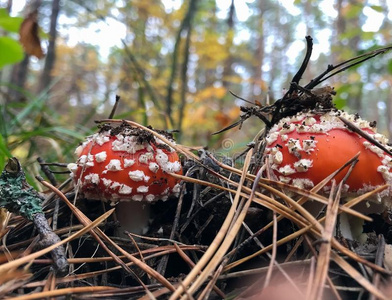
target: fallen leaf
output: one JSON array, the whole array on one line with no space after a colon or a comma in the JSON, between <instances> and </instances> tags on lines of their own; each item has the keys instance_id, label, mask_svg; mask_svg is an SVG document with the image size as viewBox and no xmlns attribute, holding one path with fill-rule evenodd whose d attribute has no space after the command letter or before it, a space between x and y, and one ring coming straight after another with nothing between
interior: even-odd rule
<instances>
[{"instance_id":1,"label":"fallen leaf","mask_svg":"<svg viewBox=\"0 0 392 300\"><path fill-rule=\"evenodd\" d=\"M40 59L44 57L44 54L41 45L40 39L38 34L37 11L29 14L23 21L20 27L19 33L20 35L20 41L23 46L26 53L30 55L34 56Z\"/></svg>"}]
</instances>

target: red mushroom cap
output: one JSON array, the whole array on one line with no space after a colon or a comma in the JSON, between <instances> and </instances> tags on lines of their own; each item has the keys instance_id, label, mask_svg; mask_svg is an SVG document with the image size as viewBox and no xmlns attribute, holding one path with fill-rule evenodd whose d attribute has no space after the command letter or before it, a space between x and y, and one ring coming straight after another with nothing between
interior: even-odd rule
<instances>
[{"instance_id":1,"label":"red mushroom cap","mask_svg":"<svg viewBox=\"0 0 392 300\"><path fill-rule=\"evenodd\" d=\"M359 194L372 190L378 186L392 183L392 174L390 169L392 165L392 157L362 137L348 129L338 117L340 115L353 123L387 148L392 149L387 144L388 140L382 135L377 133L375 128L371 126L369 122L363 120L357 116L336 110L323 114L309 113L299 113L292 117L284 118L272 127L266 138L266 153L271 168L276 177L281 181L303 188L311 188L346 163L350 159L360 152L359 160L346 182L345 191L351 193L355 192ZM383 191L379 196L383 197L391 194L391 188ZM340 181L346 172L342 172L335 178Z\"/></svg>"},{"instance_id":2,"label":"red mushroom cap","mask_svg":"<svg viewBox=\"0 0 392 300\"><path fill-rule=\"evenodd\" d=\"M74 151L79 157L76 164L68 164L76 184L80 179L80 191L86 198L115 202L122 201L147 201L166 200L168 196L179 192L179 181L167 173L173 173L182 174L182 168L179 158L175 150L153 135L144 130L124 125L116 128L107 128L87 138L85 142Z\"/></svg>"}]
</instances>

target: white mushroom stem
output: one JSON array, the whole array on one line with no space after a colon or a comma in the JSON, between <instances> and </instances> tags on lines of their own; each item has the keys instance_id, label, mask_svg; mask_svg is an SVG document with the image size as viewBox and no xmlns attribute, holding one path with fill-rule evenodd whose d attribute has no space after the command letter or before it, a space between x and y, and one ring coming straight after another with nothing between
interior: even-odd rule
<instances>
[{"instance_id":1,"label":"white mushroom stem","mask_svg":"<svg viewBox=\"0 0 392 300\"><path fill-rule=\"evenodd\" d=\"M124 236L126 231L137 234L145 234L147 231L149 226L150 212L150 203L147 203L139 201L120 201L116 206L116 215L118 220L120 224L119 232L119 236Z\"/></svg>"}]
</instances>

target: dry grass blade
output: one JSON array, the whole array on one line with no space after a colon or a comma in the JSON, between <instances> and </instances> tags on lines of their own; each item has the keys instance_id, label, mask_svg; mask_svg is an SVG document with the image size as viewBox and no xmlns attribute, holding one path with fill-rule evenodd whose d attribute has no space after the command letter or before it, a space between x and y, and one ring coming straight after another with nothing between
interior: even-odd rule
<instances>
[{"instance_id":1,"label":"dry grass blade","mask_svg":"<svg viewBox=\"0 0 392 300\"><path fill-rule=\"evenodd\" d=\"M208 281L206 286L204 290L202 291L197 300L208 300L212 290L214 289L216 281L221 273L225 262L221 264L214 273L211 279Z\"/></svg>"},{"instance_id":2,"label":"dry grass blade","mask_svg":"<svg viewBox=\"0 0 392 300\"><path fill-rule=\"evenodd\" d=\"M110 256L126 270L133 275L133 272L129 268L120 258L107 248L105 244L102 242L98 236L98 234L107 242L137 266L143 270L148 274L153 277L158 281L171 290L174 291L175 289L169 281L155 270L143 262L127 252L120 247L109 238L103 231L98 228L96 228L97 233L93 231L90 232L102 246L103 246ZM82 224L87 225L91 222L88 218L67 199L64 194L49 183L44 181L41 181L45 186L49 188L57 194L71 209L75 215ZM140 282L142 285L144 283Z\"/></svg>"},{"instance_id":3,"label":"dry grass blade","mask_svg":"<svg viewBox=\"0 0 392 300\"><path fill-rule=\"evenodd\" d=\"M342 166L337 170L328 176L314 187L310 191L296 187L295 186L278 181L262 178L259 179L259 185L262 187L269 186L273 185L283 189L288 190L304 197L298 199L298 204L302 205L303 204L310 199L317 201L324 204L328 204L328 199L321 195L316 193L322 188L344 169L358 159L360 153L357 153L354 157L349 160ZM367 221L371 221L373 220L369 217L356 211L351 209L347 206L339 206L339 210ZM223 164L210 156L219 166L235 174L239 174L239 170L235 168ZM219 174L213 174L223 179L227 180L232 186L237 184L223 177ZM255 175L247 174L247 178L253 182L255 178ZM385 184L381 189L377 188L377 193L387 188L389 186ZM372 191L371 194L365 194L369 197L374 194L377 194ZM280 215L278 221L282 218ZM271 226L272 222L268 225ZM187 180L184 177L183 180Z\"/></svg>"},{"instance_id":4,"label":"dry grass blade","mask_svg":"<svg viewBox=\"0 0 392 300\"><path fill-rule=\"evenodd\" d=\"M238 266L250 260L267 252L272 250L273 246L272 244L269 245L264 247L264 248L257 251L247 256L227 265L224 269L223 271L225 272ZM309 225L281 239L276 242L276 246L280 246L292 240L301 236L307 232L312 228L312 225Z\"/></svg>"},{"instance_id":5,"label":"dry grass blade","mask_svg":"<svg viewBox=\"0 0 392 300\"><path fill-rule=\"evenodd\" d=\"M345 260L333 251L331 253L331 257L333 261L337 263L350 277L356 281L367 290L378 298L384 300L392 299L386 295L384 295L381 291L365 278L353 267Z\"/></svg>"},{"instance_id":6,"label":"dry grass blade","mask_svg":"<svg viewBox=\"0 0 392 300\"><path fill-rule=\"evenodd\" d=\"M384 237L381 233L378 237L378 242L375 260L375 263L378 265L382 265L383 263L384 257L388 255L385 252L385 247L386 245ZM373 275L373 282L374 286L379 287L379 285L381 281L381 274L377 272L374 272ZM376 295L371 295L371 297L369 297L369 300L377 300L375 296Z\"/></svg>"},{"instance_id":7,"label":"dry grass blade","mask_svg":"<svg viewBox=\"0 0 392 300\"><path fill-rule=\"evenodd\" d=\"M121 266L117 266L110 268L106 268L102 270L89 272L80 274L75 274L62 278L56 278L56 284L66 283L74 281L78 281L87 279L96 276L109 273L118 270L122 268ZM79 263L100 262L111 261L114 259L111 257L107 257L105 258L79 258L69 259L69 263ZM150 255L144 257L146 261L147 261L158 257L176 252L176 249L172 246L169 250L167 246L162 248L162 250ZM28 283L24 286L27 288L34 288L45 285L45 281L39 281L37 282ZM199 247L191 246L178 246L183 250L200 250ZM150 249L142 252L145 254L150 253L159 249ZM130 262L125 264L128 266L136 265L132 262ZM47 264L51 263L51 260L42 260ZM125 258L125 256L121 256L120 258ZM36 264L37 260L34 261Z\"/></svg>"},{"instance_id":8,"label":"dry grass blade","mask_svg":"<svg viewBox=\"0 0 392 300\"><path fill-rule=\"evenodd\" d=\"M385 152L391 156L392 156L392 152L386 147L376 140L363 130L358 127L354 124L345 118L341 116L339 116L339 119L351 130L361 136L365 139Z\"/></svg>"},{"instance_id":9,"label":"dry grass blade","mask_svg":"<svg viewBox=\"0 0 392 300\"><path fill-rule=\"evenodd\" d=\"M249 207L254 197L256 190L257 185L254 185L249 197L245 198L244 196L245 203L242 207L236 219L233 219L232 224L226 236L221 245L200 276L196 280L189 289L188 292L192 294L204 283L208 276L210 276L218 266L232 243L242 225ZM243 185L249 165L251 157L251 153L249 152L246 157L244 164L243 171L243 175L238 185L233 204L238 202L241 196L241 192ZM261 176L261 171L258 175Z\"/></svg>"},{"instance_id":10,"label":"dry grass blade","mask_svg":"<svg viewBox=\"0 0 392 300\"><path fill-rule=\"evenodd\" d=\"M0 287L1 292L3 292L3 288L5 283L12 280L24 280L29 278L32 276L27 270L23 269L22 270L12 269L14 270L10 270L6 273L2 273L1 276L0 281L0 285L2 285L1 289Z\"/></svg>"},{"instance_id":11,"label":"dry grass blade","mask_svg":"<svg viewBox=\"0 0 392 300\"><path fill-rule=\"evenodd\" d=\"M300 210L301 214L309 221L311 225L301 222L297 223L302 229L278 241L276 245L281 245L298 236L299 232L303 233L309 230L316 235L316 238L321 238L320 234L322 229L320 222L324 221L324 218L317 221L314 217L289 197L283 193L274 189L270 186L265 184L259 184L263 187L275 193L284 199L293 207ZM362 258L343 246L334 238L332 238L332 244L334 248L349 256L349 257L366 265L382 273L388 273L385 269ZM346 208L348 208L381 191L388 187L387 184L354 199L340 207L341 211L347 212ZM225 271L235 267L247 261L272 249L272 244L248 256L226 266ZM265 202L256 199L253 201L261 205L265 206ZM263 199L268 200L265 196L256 194ZM346 165L351 161L354 161L358 155L358 154L349 161ZM323 181L325 181L337 173L332 174ZM292 220L292 216L284 216ZM358 214L354 213L354 215L359 216ZM316 228L312 228L315 224ZM353 213L353 210L349 211ZM275 209L270 208L271 210Z\"/></svg>"},{"instance_id":12,"label":"dry grass blade","mask_svg":"<svg viewBox=\"0 0 392 300\"><path fill-rule=\"evenodd\" d=\"M188 265L192 268L196 267L195 266L194 262L191 260L190 259L185 253L178 245L174 244L175 247L178 253L181 257L182 259L186 261ZM222 299L225 299L226 297L224 293L215 285L214 284L213 289Z\"/></svg>"},{"instance_id":13,"label":"dry grass blade","mask_svg":"<svg viewBox=\"0 0 392 300\"><path fill-rule=\"evenodd\" d=\"M278 225L276 213L274 210L273 215L273 235L272 250L272 254L271 254L269 266L264 285L264 288L269 285L271 279L273 268L275 262L277 250L277 243L276 245L277 237L277 229Z\"/></svg>"},{"instance_id":14,"label":"dry grass blade","mask_svg":"<svg viewBox=\"0 0 392 300\"><path fill-rule=\"evenodd\" d=\"M199 273L211 259L221 243L225 240L226 235L234 215L237 208L240 197L240 189L238 189L232 205L225 219L225 220L215 238L205 253L193 269L187 276L182 283L182 284L173 294L170 298L170 300L177 299L185 290L195 279ZM239 186L240 188L244 184L245 178L251 157L251 153L249 152L246 157L243 170L243 175L240 180ZM204 278L208 276L207 271L200 276L201 280L194 281L193 290L200 285Z\"/></svg>"},{"instance_id":15,"label":"dry grass blade","mask_svg":"<svg viewBox=\"0 0 392 300\"><path fill-rule=\"evenodd\" d=\"M0 274L6 273L11 269L16 268L24 264L28 263L41 256L49 252L57 247L66 243L86 233L97 226L106 219L113 213L114 209L112 209L107 212L92 222L82 229L63 240L51 246L31 254L7 263L0 265Z\"/></svg>"},{"instance_id":16,"label":"dry grass blade","mask_svg":"<svg viewBox=\"0 0 392 300\"><path fill-rule=\"evenodd\" d=\"M127 120L111 119L103 119L96 122L103 123L120 123L125 122L130 125L136 127L140 128L152 134L157 138L161 140L166 144L177 151L178 152L183 154L189 158L191 158L195 161L199 161L199 157L195 155L186 147L182 147L178 145L177 145L163 136L159 134L155 131L149 128L135 122Z\"/></svg>"},{"instance_id":17,"label":"dry grass blade","mask_svg":"<svg viewBox=\"0 0 392 300\"><path fill-rule=\"evenodd\" d=\"M380 192L389 187L389 185L385 185L377 188L376 189L351 200L343 205L344 206L339 206L339 210L347 213L357 217L368 221L372 221L372 219L359 213L355 213L357 212L353 210L352 209L348 210L347 209L376 194ZM259 231L263 232L265 231L273 225L272 221L269 223L261 229ZM306 198L302 198L297 201L298 204L301 204L308 200L307 196ZM311 192L315 192L315 191L320 189L321 182L320 184L314 187L311 191ZM284 218L285 216L281 214L277 219L278 222ZM323 217L318 221L321 223L324 221L325 217ZM330 181L329 177L324 180L325 181L326 180ZM330 176L332 180L332 178L334 176Z\"/></svg>"},{"instance_id":18,"label":"dry grass blade","mask_svg":"<svg viewBox=\"0 0 392 300\"><path fill-rule=\"evenodd\" d=\"M280 196L291 204L292 204L294 208L298 209L310 223L312 225L311 232L319 239L323 228L320 223L320 222L315 219L312 215L301 206L299 205L289 197L282 193L278 191L276 191ZM331 243L334 248L342 252L355 260L360 261L370 267L380 272L387 273L386 270L381 267L362 258L345 247L339 243L336 239L332 237ZM374 191L365 194L368 196L374 194ZM362 198L358 197L360 201L366 198L361 197ZM356 202L350 203L352 205L358 201L358 198ZM386 187L380 187L381 190Z\"/></svg>"},{"instance_id":19,"label":"dry grass blade","mask_svg":"<svg viewBox=\"0 0 392 300\"><path fill-rule=\"evenodd\" d=\"M56 297L73 295L85 293L89 293L90 294L96 292L107 291L112 290L116 290L117 288L106 286L99 286L89 287L85 286L87 287L79 287L67 288L56 290L48 291L17 297L18 300L23 300L44 299L50 297Z\"/></svg>"},{"instance_id":20,"label":"dry grass blade","mask_svg":"<svg viewBox=\"0 0 392 300\"><path fill-rule=\"evenodd\" d=\"M269 266L264 266L266 267L263 267L251 269L240 271L235 271L233 272L220 275L219 279L222 280L242 277L256 275L259 277L263 276L268 272ZM292 261L281 263L280 262L279 267L285 270L291 268L297 268L304 267L308 268L311 264L311 259L306 259L302 260ZM273 267L275 272L275 269L278 269L278 265L274 265Z\"/></svg>"},{"instance_id":21,"label":"dry grass blade","mask_svg":"<svg viewBox=\"0 0 392 300\"><path fill-rule=\"evenodd\" d=\"M340 244L334 237L331 241L335 249L336 249L353 259L370 267L382 273L386 274L388 273L385 269L366 260L362 258L355 253ZM272 245L269 245L264 247L264 248L253 253L228 265L224 269L225 272L244 263L250 260L271 250L272 250ZM289 235L277 241L277 246L282 245L296 238L301 236L305 233L313 229L313 225L303 223L304 227ZM367 198L375 193L377 193L383 190L389 186L385 185L387 186L382 186L372 191L358 197L348 202L343 205L345 207L351 207ZM258 199L254 199L254 202L269 208L269 209L273 210L273 206L267 206L266 202ZM293 211L291 215L286 215L283 211L277 210L281 215L293 221L294 213ZM319 231L312 231L316 234L316 238L321 238ZM320 223L323 222L325 217L322 217L319 221ZM271 224L270 222L267 226Z\"/></svg>"},{"instance_id":22,"label":"dry grass blade","mask_svg":"<svg viewBox=\"0 0 392 300\"><path fill-rule=\"evenodd\" d=\"M67 205L71 210L72 212L83 225L87 225L91 222L80 210L67 199L63 193L51 184L41 179L40 182L46 187L50 189L60 197ZM128 273L133 274L133 271L130 270L128 266L126 266L124 262L107 247L95 231L91 230L90 233L97 241L103 249L105 249L108 254L114 259L114 261L123 267ZM101 232L98 227L98 232L101 233ZM110 242L113 244L112 240ZM106 239L109 240L109 238Z\"/></svg>"},{"instance_id":23,"label":"dry grass blade","mask_svg":"<svg viewBox=\"0 0 392 300\"><path fill-rule=\"evenodd\" d=\"M338 213L339 199L340 194L338 191L336 199L333 202L332 198L332 192L330 196L330 200L328 205L325 219L324 230L322 231L321 244L319 252L317 259L317 263L315 273L311 285L311 290L308 299L322 299L322 295L324 290L325 281L326 281L329 268L329 264L331 248L331 240L333 236L333 232L335 227L336 220ZM332 185L331 191L335 190L334 189L334 185ZM340 183L340 190L342 186Z\"/></svg>"}]
</instances>

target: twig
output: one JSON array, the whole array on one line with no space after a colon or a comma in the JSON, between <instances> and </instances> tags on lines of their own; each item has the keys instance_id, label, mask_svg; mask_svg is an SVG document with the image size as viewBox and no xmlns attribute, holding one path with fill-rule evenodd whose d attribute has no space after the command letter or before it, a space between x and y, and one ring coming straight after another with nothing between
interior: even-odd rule
<instances>
[{"instance_id":1,"label":"twig","mask_svg":"<svg viewBox=\"0 0 392 300\"><path fill-rule=\"evenodd\" d=\"M275 262L277 250L277 244L276 246L277 236L277 218L276 213L277 212L273 211L273 237L272 246L273 244L272 250L272 254L271 254L269 266L264 285L264 288L268 286L270 282L272 276L273 266Z\"/></svg>"},{"instance_id":2,"label":"twig","mask_svg":"<svg viewBox=\"0 0 392 300\"><path fill-rule=\"evenodd\" d=\"M43 198L27 183L24 172L17 158L10 158L7 163L0 177L0 206L6 208L11 212L18 214L33 222L40 236L41 245L44 247L48 247L60 242L60 238L52 231L42 210L42 206ZM64 248L61 246L52 250L51 253L54 263L54 268L57 273L64 276L68 271L68 264L65 253Z\"/></svg>"},{"instance_id":3,"label":"twig","mask_svg":"<svg viewBox=\"0 0 392 300\"><path fill-rule=\"evenodd\" d=\"M392 46L388 46L383 48L368 52L365 53L338 64L336 66L330 65L328 65L327 70L320 75L315 79L311 80L311 82L305 86L305 88L310 89L314 88L317 85L333 76L346 70L363 62L381 54L383 54L392 49ZM331 71L341 67L343 67L326 77L323 77L327 74L331 72Z\"/></svg>"},{"instance_id":4,"label":"twig","mask_svg":"<svg viewBox=\"0 0 392 300\"><path fill-rule=\"evenodd\" d=\"M101 216L92 222L87 226L83 227L82 229L61 241L29 255L23 257L16 260L13 260L7 263L0 265L0 274L10 270L10 269L15 268L27 263L31 262L35 259L51 251L57 247L66 243L84 234L93 228L97 226L104 220L110 216L113 213L114 209L112 209Z\"/></svg>"},{"instance_id":5,"label":"twig","mask_svg":"<svg viewBox=\"0 0 392 300\"><path fill-rule=\"evenodd\" d=\"M293 78L292 81L293 83L298 84L302 77L307 67L312 53L313 47L313 41L312 37L308 36L305 37L307 46L305 57L300 67L300 68ZM294 88L290 88L288 92L290 95L291 91L292 93Z\"/></svg>"},{"instance_id":6,"label":"twig","mask_svg":"<svg viewBox=\"0 0 392 300\"><path fill-rule=\"evenodd\" d=\"M361 285L371 293L372 293L377 297L383 300L388 300L389 298L384 294L375 286L364 278L361 274L346 261L336 253L333 250L331 253L331 259L336 263L348 274L357 282Z\"/></svg>"},{"instance_id":7,"label":"twig","mask_svg":"<svg viewBox=\"0 0 392 300\"><path fill-rule=\"evenodd\" d=\"M116 95L115 102L112 109L110 114L108 118L109 119L113 119L115 113L117 109L119 101L120 101L120 96Z\"/></svg>"},{"instance_id":8,"label":"twig","mask_svg":"<svg viewBox=\"0 0 392 300\"><path fill-rule=\"evenodd\" d=\"M216 290L213 288L217 286L215 284L217 280L223 269L224 265L226 265L227 261L227 259L224 259L221 264L214 273L212 277L207 284L207 285L198 298L198 300L207 300L211 298L209 297L212 290Z\"/></svg>"},{"instance_id":9,"label":"twig","mask_svg":"<svg viewBox=\"0 0 392 300\"><path fill-rule=\"evenodd\" d=\"M376 255L375 264L382 266L384 258L385 252L385 240L383 235L381 233L378 237L378 242ZM380 273L376 272L373 275L373 285L376 287L378 287L381 279ZM369 300L377 300L377 299L376 295L372 294L369 296Z\"/></svg>"},{"instance_id":10,"label":"twig","mask_svg":"<svg viewBox=\"0 0 392 300\"><path fill-rule=\"evenodd\" d=\"M182 293L193 292L193 289L197 288L204 279L207 274L205 273L199 276L194 283L192 290L189 291L187 288L195 279L201 271L207 264L213 256L215 252L219 247L221 243L224 239L231 223L237 207L239 201L240 195L240 190L243 185L245 180L245 176L242 176L239 185L238 192L232 205L220 230L213 241L210 245L206 252L192 270L183 281L181 286L174 292L170 298L171 300L178 299ZM245 175L247 171L249 166L249 162L251 158L251 153L249 152L246 159L243 171L243 175Z\"/></svg>"},{"instance_id":11,"label":"twig","mask_svg":"<svg viewBox=\"0 0 392 300\"><path fill-rule=\"evenodd\" d=\"M324 290L325 280L326 282L329 267L329 263L331 248L331 242L338 213L339 202L340 198L340 192L344 181L340 182L338 193L333 201L332 190L333 192L335 188L335 181L332 183L331 192L327 209L324 228L322 234L322 243L320 247L319 254L317 258L317 263L315 272L315 276L311 282L311 290L309 295L307 299L322 299L322 295Z\"/></svg>"},{"instance_id":12,"label":"twig","mask_svg":"<svg viewBox=\"0 0 392 300\"><path fill-rule=\"evenodd\" d=\"M186 254L178 245L174 244L174 246L176 249L178 253L185 262L192 268L194 268L195 264ZM215 285L214 284L213 289L222 299L225 299L226 297L224 293Z\"/></svg>"},{"instance_id":13,"label":"twig","mask_svg":"<svg viewBox=\"0 0 392 300\"><path fill-rule=\"evenodd\" d=\"M169 240L173 240L178 229L180 216L181 214L182 205L185 192L185 185L182 186L177 206L176 213L174 219L173 224L169 238ZM161 274L165 274L165 272L169 258L169 256L167 255L163 257L162 258L157 268L157 272Z\"/></svg>"},{"instance_id":14,"label":"twig","mask_svg":"<svg viewBox=\"0 0 392 300\"><path fill-rule=\"evenodd\" d=\"M154 277L166 287L172 291L174 291L173 285L165 278L149 266L142 262L138 259L124 250L119 246L112 241L101 229L97 228L95 230L91 230L90 233L97 241L118 264L122 266L125 270L131 274L135 273L115 254L102 242L101 237L113 247L117 250L124 255L137 266L150 275ZM87 226L91 223L91 221L66 198L64 194L49 183L42 180L42 177L40 181L44 186L49 188L57 194L70 208L81 223ZM136 275L135 280L140 280L139 279ZM138 281L144 286L145 286L141 281Z\"/></svg>"},{"instance_id":15,"label":"twig","mask_svg":"<svg viewBox=\"0 0 392 300\"><path fill-rule=\"evenodd\" d=\"M391 156L392 156L392 152L383 145L369 135L369 134L362 130L358 127L348 120L341 116L339 116L339 119L351 130L367 140L379 148L384 151Z\"/></svg>"},{"instance_id":16,"label":"twig","mask_svg":"<svg viewBox=\"0 0 392 300\"><path fill-rule=\"evenodd\" d=\"M40 157L38 157L37 160L40 165L41 169L52 184L52 185L56 186L57 185L57 181L55 177L53 175L52 171L49 169L48 164L46 164L44 160Z\"/></svg>"}]
</instances>

